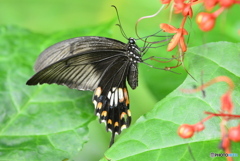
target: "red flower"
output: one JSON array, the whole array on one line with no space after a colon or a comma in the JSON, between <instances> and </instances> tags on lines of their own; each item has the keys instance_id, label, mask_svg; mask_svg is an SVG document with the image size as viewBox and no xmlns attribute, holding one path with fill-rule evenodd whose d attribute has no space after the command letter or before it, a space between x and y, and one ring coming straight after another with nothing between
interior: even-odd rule
<instances>
[{"instance_id":1,"label":"red flower","mask_svg":"<svg viewBox=\"0 0 240 161\"><path fill-rule=\"evenodd\" d=\"M170 25L163 23L161 25L160 23L160 28L163 29L164 32L172 33L176 33L171 40L168 46L167 51L169 51L173 50L176 46L178 43L183 52L185 52L187 49L184 39L184 35L188 35L188 32L183 28L178 28L178 29Z\"/></svg>"},{"instance_id":2,"label":"red flower","mask_svg":"<svg viewBox=\"0 0 240 161\"><path fill-rule=\"evenodd\" d=\"M184 1L178 0L179 1L175 0L174 9L175 9L175 13L182 13L184 17L187 16L188 16L192 17L193 11L192 13L192 9L191 7L192 3L184 3Z\"/></svg>"}]
</instances>

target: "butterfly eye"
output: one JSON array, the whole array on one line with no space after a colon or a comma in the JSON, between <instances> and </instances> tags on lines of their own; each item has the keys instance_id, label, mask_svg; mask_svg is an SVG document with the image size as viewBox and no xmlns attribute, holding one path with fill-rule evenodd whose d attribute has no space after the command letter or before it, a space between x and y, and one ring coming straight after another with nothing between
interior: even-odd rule
<instances>
[{"instance_id":1,"label":"butterfly eye","mask_svg":"<svg viewBox=\"0 0 240 161\"><path fill-rule=\"evenodd\" d=\"M131 38L129 38L129 44L133 45L136 44L135 39Z\"/></svg>"}]
</instances>

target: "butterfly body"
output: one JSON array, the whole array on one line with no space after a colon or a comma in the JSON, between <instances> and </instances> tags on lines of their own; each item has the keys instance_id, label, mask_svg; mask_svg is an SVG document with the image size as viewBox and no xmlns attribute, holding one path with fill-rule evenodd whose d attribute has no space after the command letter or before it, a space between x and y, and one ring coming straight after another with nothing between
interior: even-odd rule
<instances>
[{"instance_id":1,"label":"butterfly body","mask_svg":"<svg viewBox=\"0 0 240 161\"><path fill-rule=\"evenodd\" d=\"M126 80L132 89L134 89L138 86L138 63L143 62L140 49L135 43L134 38L129 38L129 42L127 44L117 40L103 37L91 36L86 37L79 37L66 40L51 46L42 52L36 61L35 68L36 74L27 81L27 85L34 85L46 83L50 84L55 83L61 85L63 85L80 90L89 90L94 91L92 100L95 107L95 113L99 118L99 122L106 122L106 130L112 132L112 138L109 146L113 145L115 134L120 134L122 130L130 125L131 121L131 114L129 108L129 98L126 84Z\"/></svg>"}]
</instances>

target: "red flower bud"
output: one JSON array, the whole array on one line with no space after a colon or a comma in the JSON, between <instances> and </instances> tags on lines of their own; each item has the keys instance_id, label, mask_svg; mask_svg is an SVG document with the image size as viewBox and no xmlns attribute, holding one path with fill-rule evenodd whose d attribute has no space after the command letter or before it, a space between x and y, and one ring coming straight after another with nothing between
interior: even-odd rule
<instances>
[{"instance_id":1,"label":"red flower bud","mask_svg":"<svg viewBox=\"0 0 240 161\"><path fill-rule=\"evenodd\" d=\"M191 138L193 136L194 132L194 127L192 125L184 124L180 126L178 130L178 135L183 138Z\"/></svg>"},{"instance_id":2,"label":"red flower bud","mask_svg":"<svg viewBox=\"0 0 240 161\"><path fill-rule=\"evenodd\" d=\"M212 14L208 13L207 13L202 12L198 14L196 20L198 24L200 29L204 31L208 31L212 29L214 27L215 23L215 18Z\"/></svg>"},{"instance_id":3,"label":"red flower bud","mask_svg":"<svg viewBox=\"0 0 240 161\"><path fill-rule=\"evenodd\" d=\"M235 142L240 142L240 125L236 126L238 127L231 127L229 130L229 139Z\"/></svg>"}]
</instances>

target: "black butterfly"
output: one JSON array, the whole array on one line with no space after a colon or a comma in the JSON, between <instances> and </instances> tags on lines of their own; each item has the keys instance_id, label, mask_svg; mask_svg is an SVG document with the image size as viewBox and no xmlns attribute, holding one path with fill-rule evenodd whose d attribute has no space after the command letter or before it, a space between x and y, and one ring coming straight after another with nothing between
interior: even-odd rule
<instances>
[{"instance_id":1,"label":"black butterfly","mask_svg":"<svg viewBox=\"0 0 240 161\"><path fill-rule=\"evenodd\" d=\"M85 37L79 37L66 40L51 46L41 53L36 62L35 67L36 74L25 83L28 85L34 85L46 83L50 84L55 83L61 85L63 85L80 90L86 90L95 91L92 99L95 107L95 112L98 117L100 122L106 122L106 130L112 132L112 137L110 143L110 147L114 142L115 134L120 134L123 129L129 127L131 120L131 114L129 108L129 100L128 91L126 85L126 79L133 90L138 86L138 63L143 62L142 57L142 50L136 44L134 38L129 38L127 44L117 40L103 37L89 36Z\"/></svg>"}]
</instances>

